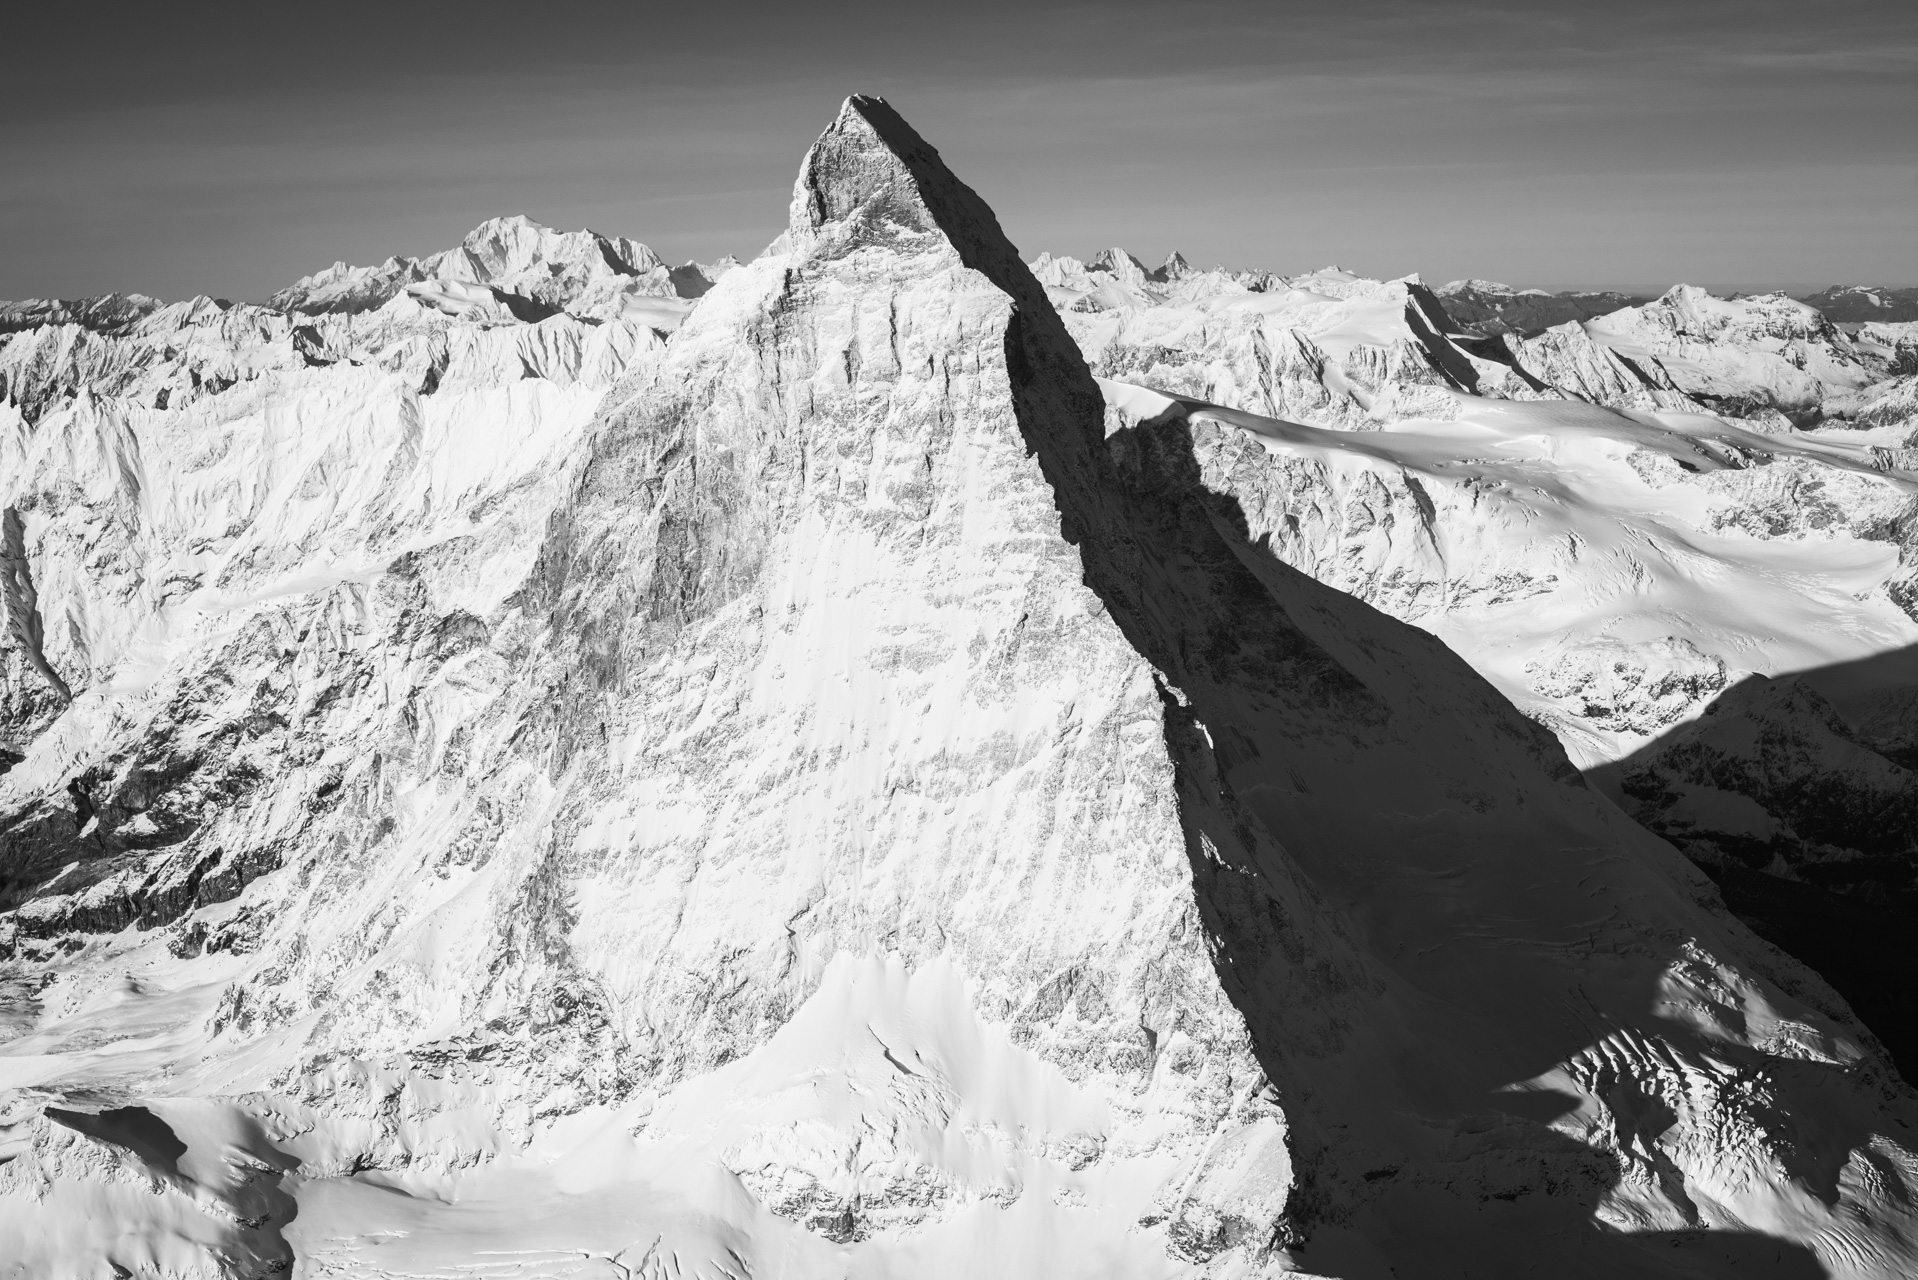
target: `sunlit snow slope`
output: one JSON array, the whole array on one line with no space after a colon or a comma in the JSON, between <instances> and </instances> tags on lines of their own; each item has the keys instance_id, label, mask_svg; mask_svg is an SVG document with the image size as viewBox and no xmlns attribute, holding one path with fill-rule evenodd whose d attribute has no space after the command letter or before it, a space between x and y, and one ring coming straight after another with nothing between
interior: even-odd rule
<instances>
[{"instance_id":1,"label":"sunlit snow slope","mask_svg":"<svg viewBox=\"0 0 1918 1280\"><path fill-rule=\"evenodd\" d=\"M1291 456L1332 487L1384 468L1522 468L1542 450L1603 462L1590 501L1615 501L1634 453L1719 474L1753 433L1645 413L1583 426L1513 368L1468 352L1424 381L1409 372L1451 341L1420 291L1316 282L1340 313L1291 350L1353 422L1443 409L1443 428L1318 432L1096 381L1051 299L1073 288L1024 267L988 209L884 102L854 97L803 161L785 235L703 294L678 327L455 305L402 288L374 310L165 309L104 334L76 322L22 331L2 349L6 616L0 1080L0 1273L24 1276L1252 1276L1905 1276L1913 1267L1916 1099L1822 980L1746 932L1687 860L1588 787L1557 742L1435 638L1292 566L1255 499ZM1792 444L1789 458L1876 486L1907 483L1854 448ZM1446 377L1535 413L1501 436ZM1645 434L1617 459L1612 420Z\"/></svg>"}]
</instances>

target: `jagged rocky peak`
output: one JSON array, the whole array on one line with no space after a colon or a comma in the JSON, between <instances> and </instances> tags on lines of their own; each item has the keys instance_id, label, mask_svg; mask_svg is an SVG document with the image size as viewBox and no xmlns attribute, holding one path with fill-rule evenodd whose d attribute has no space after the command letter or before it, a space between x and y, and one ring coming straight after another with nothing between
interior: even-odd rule
<instances>
[{"instance_id":1,"label":"jagged rocky peak","mask_svg":"<svg viewBox=\"0 0 1918 1280\"><path fill-rule=\"evenodd\" d=\"M808 153L796 182L789 233L797 251L817 253L820 242L845 238L886 247L891 228L942 236L966 265L983 273L992 283L1026 307L1049 315L1043 294L985 202L946 168L938 153L882 99L856 95L848 99L835 122Z\"/></svg>"},{"instance_id":2,"label":"jagged rocky peak","mask_svg":"<svg viewBox=\"0 0 1918 1280\"><path fill-rule=\"evenodd\" d=\"M1143 263L1123 248L1115 246L1100 251L1087 262L1087 270L1110 274L1123 284L1134 287L1144 286L1151 274Z\"/></svg>"},{"instance_id":3,"label":"jagged rocky peak","mask_svg":"<svg viewBox=\"0 0 1918 1280\"><path fill-rule=\"evenodd\" d=\"M818 237L847 237L885 247L896 230L915 235L946 235L956 248L963 243L976 249L988 241L1004 239L990 210L947 171L937 154L884 100L857 95L847 99L835 121L808 151L795 184L788 232L798 253L810 253L818 247ZM945 211L944 225L933 206Z\"/></svg>"}]
</instances>

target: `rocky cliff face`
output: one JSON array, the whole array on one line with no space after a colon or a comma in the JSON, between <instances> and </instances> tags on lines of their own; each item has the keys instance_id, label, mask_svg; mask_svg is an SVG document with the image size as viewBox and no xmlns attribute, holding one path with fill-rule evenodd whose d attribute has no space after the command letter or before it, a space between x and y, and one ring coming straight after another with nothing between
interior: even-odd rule
<instances>
[{"instance_id":1,"label":"rocky cliff face","mask_svg":"<svg viewBox=\"0 0 1918 1280\"><path fill-rule=\"evenodd\" d=\"M704 294L677 332L434 308L400 293L372 312L302 320L202 308L88 357L104 373L69 392L77 335L37 329L0 350L42 393L3 412L9 642L0 823L6 962L0 974L0 1237L20 1274L319 1275L1021 1275L1491 1274L1542 1261L1558 1275L1898 1275L1911 1266L1914 1098L1825 984L1733 922L1692 865L1585 786L1559 746L1437 640L1286 564L1271 504L1219 480L1220 441L1190 415L1112 411L1069 328L983 204L885 103L855 97L804 160L785 236ZM1400 480L1404 497L1353 494L1411 565L1431 554L1433 499ZM1411 327L1419 300L1404 286L1378 303Z\"/></svg>"}]
</instances>

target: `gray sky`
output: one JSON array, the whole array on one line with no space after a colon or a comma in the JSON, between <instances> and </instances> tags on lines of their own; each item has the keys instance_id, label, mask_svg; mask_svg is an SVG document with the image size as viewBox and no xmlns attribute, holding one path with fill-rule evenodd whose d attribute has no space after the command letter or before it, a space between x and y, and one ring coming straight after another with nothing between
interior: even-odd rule
<instances>
[{"instance_id":1,"label":"gray sky","mask_svg":"<svg viewBox=\"0 0 1918 1280\"><path fill-rule=\"evenodd\" d=\"M495 4L453 5L45 7L11 28L0 158L0 297L71 296L117 290L255 298L339 258L358 264L448 247L484 217L519 212L567 230L583 225L644 240L672 260L756 254L780 229L798 160L849 91L883 93L990 203L1021 250L1086 254L1114 242L1151 261L1178 247L1196 262L1295 271L1335 262L1372 275L1472 276L1553 285L1918 283L1918 4L1910 0L1591 0L1583 5L1342 0L1336 3L890 4Z\"/></svg>"}]
</instances>

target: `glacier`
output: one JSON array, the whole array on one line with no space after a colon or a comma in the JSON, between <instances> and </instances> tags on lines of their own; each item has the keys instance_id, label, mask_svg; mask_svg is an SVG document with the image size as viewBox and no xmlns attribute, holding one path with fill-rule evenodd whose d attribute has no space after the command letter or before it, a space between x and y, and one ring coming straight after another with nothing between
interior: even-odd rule
<instances>
[{"instance_id":1,"label":"glacier","mask_svg":"<svg viewBox=\"0 0 1918 1280\"><path fill-rule=\"evenodd\" d=\"M1711 876L1734 864L1882 902L1906 883L1856 854L1909 865L1891 833L1821 827L1835 794L1908 805L1918 544L1910 325L1840 326L1790 298L1718 299L1694 289L1525 330L1459 322L1421 281L1145 267L1123 252L1022 262L989 208L884 101L854 96L802 161L786 230L753 261L671 267L637 242L497 218L442 255L319 272L260 305L123 298L10 307L0 347L0 600L0 1276L1451 1276L1907 1276L1914 1264L1917 1098L1844 996L1735 918ZM1749 725L1803 746L1752 764Z\"/></svg>"}]
</instances>

